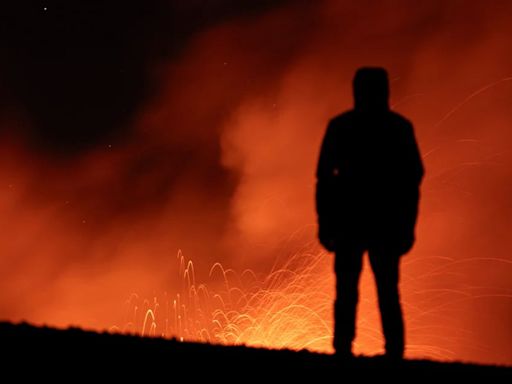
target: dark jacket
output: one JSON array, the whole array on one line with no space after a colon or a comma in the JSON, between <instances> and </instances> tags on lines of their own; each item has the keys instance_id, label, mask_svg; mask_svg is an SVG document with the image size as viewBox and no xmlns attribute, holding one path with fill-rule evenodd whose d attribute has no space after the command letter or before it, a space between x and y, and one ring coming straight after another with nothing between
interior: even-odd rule
<instances>
[{"instance_id":1,"label":"dark jacket","mask_svg":"<svg viewBox=\"0 0 512 384\"><path fill-rule=\"evenodd\" d=\"M356 93L356 107L352 110L335 117L329 122L322 146L317 171L316 206L318 215L320 240L324 245L341 243L367 247L376 246L401 254L408 252L414 243L414 231L418 212L419 188L424 171L412 124L405 118L387 109L387 99L378 106L373 98L371 105L366 105L364 97Z\"/></svg>"}]
</instances>

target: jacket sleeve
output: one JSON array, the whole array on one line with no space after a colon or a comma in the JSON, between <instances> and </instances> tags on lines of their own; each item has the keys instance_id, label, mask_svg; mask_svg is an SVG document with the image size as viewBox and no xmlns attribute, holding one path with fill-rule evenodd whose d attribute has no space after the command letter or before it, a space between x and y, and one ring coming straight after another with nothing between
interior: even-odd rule
<instances>
[{"instance_id":1,"label":"jacket sleeve","mask_svg":"<svg viewBox=\"0 0 512 384\"><path fill-rule=\"evenodd\" d=\"M407 136L406 138L407 162L409 166L409 172L413 181L414 181L415 185L419 186L423 178L425 172L420 152L414 132L414 129L412 123L408 122Z\"/></svg>"},{"instance_id":2,"label":"jacket sleeve","mask_svg":"<svg viewBox=\"0 0 512 384\"><path fill-rule=\"evenodd\" d=\"M401 240L397 253L402 254L409 252L415 242L415 230L418 214L420 194L420 187L424 174L424 169L420 152L414 133L413 125L408 122L406 133L404 137L405 142L404 151L405 158L403 163L406 167L405 181L401 203L403 215L397 215L401 218L399 227Z\"/></svg>"},{"instance_id":3,"label":"jacket sleeve","mask_svg":"<svg viewBox=\"0 0 512 384\"><path fill-rule=\"evenodd\" d=\"M320 240L331 240L334 235L334 220L333 213L334 193L338 175L337 176L336 147L335 136L333 124L329 123L327 130L322 143L316 174L316 208L318 220Z\"/></svg>"}]
</instances>

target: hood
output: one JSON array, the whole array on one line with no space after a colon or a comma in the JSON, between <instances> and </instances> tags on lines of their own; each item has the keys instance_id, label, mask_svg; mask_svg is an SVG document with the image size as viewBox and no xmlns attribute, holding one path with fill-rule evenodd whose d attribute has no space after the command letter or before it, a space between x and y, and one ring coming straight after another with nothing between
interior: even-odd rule
<instances>
[{"instance_id":1,"label":"hood","mask_svg":"<svg viewBox=\"0 0 512 384\"><path fill-rule=\"evenodd\" d=\"M353 82L353 87L355 106L354 104L356 110L389 110L389 84L387 71L382 68L363 67L357 70Z\"/></svg>"}]
</instances>

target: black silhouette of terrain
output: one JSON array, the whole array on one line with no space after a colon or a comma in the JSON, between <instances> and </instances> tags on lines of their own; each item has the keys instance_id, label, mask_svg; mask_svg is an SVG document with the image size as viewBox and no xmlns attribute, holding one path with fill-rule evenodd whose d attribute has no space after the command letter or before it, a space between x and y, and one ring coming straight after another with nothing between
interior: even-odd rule
<instances>
[{"instance_id":1,"label":"black silhouette of terrain","mask_svg":"<svg viewBox=\"0 0 512 384\"><path fill-rule=\"evenodd\" d=\"M335 356L304 351L270 350L237 346L228 347L155 338L143 338L135 336L90 332L74 328L59 330L45 327L39 328L24 323L17 325L5 322L0 324L0 343L2 352L0 358L0 377L4 383L21 381L25 377L37 380L76 382L103 382L108 378L114 382L128 381L133 382L194 382L206 380L213 383L278 382L303 382L306 378L315 382L335 381L340 382L367 382L371 381L419 382L450 379L457 383L475 379L479 382L511 382L512 367L489 366L457 363L444 363L422 360L407 360L393 363L382 357L359 357L349 361L338 361Z\"/></svg>"}]
</instances>

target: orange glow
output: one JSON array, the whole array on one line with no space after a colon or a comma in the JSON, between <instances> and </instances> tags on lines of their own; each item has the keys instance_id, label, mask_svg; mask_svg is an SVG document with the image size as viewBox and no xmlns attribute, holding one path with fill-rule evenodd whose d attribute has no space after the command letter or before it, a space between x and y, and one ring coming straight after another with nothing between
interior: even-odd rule
<instances>
[{"instance_id":1,"label":"orange glow","mask_svg":"<svg viewBox=\"0 0 512 384\"><path fill-rule=\"evenodd\" d=\"M183 341L195 341L226 345L243 345L272 348L305 349L332 354L332 307L334 283L330 258L325 252L316 252L314 247L308 247L286 259L277 261L270 273L258 277L252 270L245 270L240 274L217 263L210 269L210 281L221 281L213 290L207 284L196 281L193 261L187 261L179 251L178 259L181 290L172 294L167 293L148 299L133 293L126 302L124 319L121 324L110 328L111 332L132 333L144 336L173 338ZM418 285L414 278L405 275L403 287L406 294L403 301L408 327L408 338L414 341L408 344L407 356L413 358L435 358L443 360L455 360L457 356L456 348L478 349L472 342L473 335L447 322L452 306L458 307L461 302L479 299L479 295L493 297L492 290L459 291L447 289L417 290ZM360 304L358 333L355 349L355 354L372 354L383 353L379 321L376 311L376 296L367 289L373 284L366 275L362 283L365 296ZM444 268L435 267L425 270L420 279L433 277L437 274L452 273L457 269L448 265ZM428 297L430 311L423 311L421 301L422 297ZM487 262L491 260L472 260L471 262ZM440 329L445 335L439 341ZM501 264L505 260L493 260Z\"/></svg>"},{"instance_id":2,"label":"orange glow","mask_svg":"<svg viewBox=\"0 0 512 384\"><path fill-rule=\"evenodd\" d=\"M249 269L238 275L234 270L225 270L220 263L214 264L210 271L210 280L219 275L221 283L216 289L211 290L208 285L196 282L193 262L187 261L179 252L180 276L183 282L182 290L174 295L164 294L162 298L155 297L151 300L144 299L133 293L127 301L127 318L123 325L111 327L111 331L136 333L141 335L171 337L184 341L197 341L221 344L241 344L274 348L308 349L327 352L331 352L331 321L332 279L325 279L324 275L328 267L324 253L317 255L304 252L284 262L283 266L276 266L271 273L260 279ZM312 285L316 286L315 290L307 290Z\"/></svg>"},{"instance_id":3,"label":"orange glow","mask_svg":"<svg viewBox=\"0 0 512 384\"><path fill-rule=\"evenodd\" d=\"M64 161L30 150L22 138L0 136L0 318L60 326L77 325L98 330L115 329L196 340L331 351L333 289L332 255L324 253L317 244L314 205L314 173L321 139L329 118L351 106L351 80L355 69L363 64L384 66L390 72L392 107L413 121L427 172L423 185L416 247L403 259L401 281L407 333L407 356L512 364L512 241L509 233L512 226L512 113L512 58L510 48L512 3L436 1L418 4L403 0L390 5L373 2L362 5L333 1L295 2L258 14L235 18L198 33L178 58L156 64L150 74L161 80L161 89L140 111L127 138ZM383 350L372 276L366 267L362 278L356 353L373 354ZM15 113L0 120L0 126L31 124ZM179 248L194 264L181 258L175 263Z\"/></svg>"}]
</instances>

